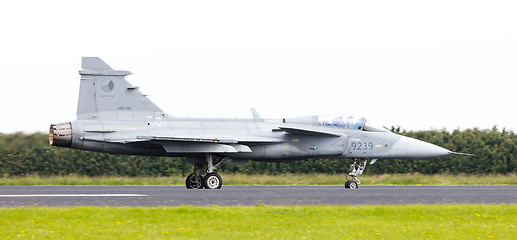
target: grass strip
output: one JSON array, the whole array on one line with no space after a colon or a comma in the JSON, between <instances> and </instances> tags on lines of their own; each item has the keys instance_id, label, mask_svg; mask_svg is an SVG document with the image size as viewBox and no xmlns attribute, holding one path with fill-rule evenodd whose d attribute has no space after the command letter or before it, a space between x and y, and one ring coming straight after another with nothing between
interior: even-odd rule
<instances>
[{"instance_id":1,"label":"grass strip","mask_svg":"<svg viewBox=\"0 0 517 240\"><path fill-rule=\"evenodd\" d=\"M360 177L364 185L517 185L517 174L497 175L489 175L443 174L427 175L415 173L416 174L394 174L372 175L365 174ZM62 176L46 176L31 175L27 176L5 176L0 179L0 185L183 185L185 181L186 176L176 175L168 177L115 177L111 176L95 177L80 176L76 175ZM276 175L257 175L235 174L227 174L221 173L224 185L344 185L346 174L293 174L289 173Z\"/></svg>"},{"instance_id":2,"label":"grass strip","mask_svg":"<svg viewBox=\"0 0 517 240\"><path fill-rule=\"evenodd\" d=\"M396 205L356 206L348 205L326 206L267 206L261 205L250 207L221 207L217 206L205 207L181 206L177 207L60 207L56 208L34 207L0 208L0 239L514 239L517 234L517 205L473 205L464 204L460 205Z\"/></svg>"}]
</instances>

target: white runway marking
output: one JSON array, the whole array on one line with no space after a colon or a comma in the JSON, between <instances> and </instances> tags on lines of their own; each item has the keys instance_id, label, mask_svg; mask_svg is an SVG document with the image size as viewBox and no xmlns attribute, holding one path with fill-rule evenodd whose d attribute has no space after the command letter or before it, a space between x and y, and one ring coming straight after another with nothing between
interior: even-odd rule
<instances>
[{"instance_id":1,"label":"white runway marking","mask_svg":"<svg viewBox=\"0 0 517 240\"><path fill-rule=\"evenodd\" d=\"M26 195L0 195L0 197L4 197L9 198L9 197L13 198L18 197L145 197L149 195L137 194L28 194Z\"/></svg>"}]
</instances>

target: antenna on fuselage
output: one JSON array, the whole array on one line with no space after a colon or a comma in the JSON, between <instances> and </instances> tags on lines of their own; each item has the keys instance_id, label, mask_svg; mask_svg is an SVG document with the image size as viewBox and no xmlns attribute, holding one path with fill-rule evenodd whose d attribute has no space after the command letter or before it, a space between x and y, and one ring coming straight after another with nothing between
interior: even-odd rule
<instances>
[{"instance_id":1,"label":"antenna on fuselage","mask_svg":"<svg viewBox=\"0 0 517 240\"><path fill-rule=\"evenodd\" d=\"M251 110L253 118L253 120L258 121L262 121L262 119L258 112L255 108L252 107Z\"/></svg>"}]
</instances>

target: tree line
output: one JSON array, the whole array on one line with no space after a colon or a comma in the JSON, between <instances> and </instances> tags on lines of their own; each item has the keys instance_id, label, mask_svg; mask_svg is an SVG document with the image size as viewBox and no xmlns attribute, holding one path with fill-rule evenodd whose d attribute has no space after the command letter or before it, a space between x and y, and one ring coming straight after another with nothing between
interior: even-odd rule
<instances>
[{"instance_id":1,"label":"tree line","mask_svg":"<svg viewBox=\"0 0 517 240\"><path fill-rule=\"evenodd\" d=\"M188 175L193 171L193 165L184 158L153 157L122 155L115 155L48 146L48 135L41 133L28 134L18 133L12 134L0 134L0 176L11 176L38 175L42 176L74 174L88 176L155 176ZM516 154L517 136L513 131L501 130L496 128L480 130L476 128L472 129L448 131L444 130L412 131L401 131L399 127L391 127L393 132L435 144L456 152L471 153L475 156L467 156L451 155L429 159L394 159L378 160L375 164L367 166L365 173L372 174L401 173L414 173L433 174L437 173L492 174L498 174L517 173L517 158ZM220 173L265 174L298 173L348 173L351 159L329 159L319 158L288 162L259 162L251 161L245 165L233 165L225 164L218 167Z\"/></svg>"}]
</instances>

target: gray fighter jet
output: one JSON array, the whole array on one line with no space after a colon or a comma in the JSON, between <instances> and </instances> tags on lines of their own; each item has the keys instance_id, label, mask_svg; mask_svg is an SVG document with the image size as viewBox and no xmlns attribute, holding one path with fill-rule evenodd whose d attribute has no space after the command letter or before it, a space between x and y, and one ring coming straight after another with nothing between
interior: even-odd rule
<instances>
[{"instance_id":1,"label":"gray fighter jet","mask_svg":"<svg viewBox=\"0 0 517 240\"><path fill-rule=\"evenodd\" d=\"M106 153L189 158L194 165L193 173L186 178L186 188L191 189L219 189L222 185L222 179L216 172L216 167L221 164L230 163L246 163L250 160L259 161L285 161L320 158L353 158L345 187L355 189L362 182L356 177L364 172L368 159L372 159L371 164L378 159L409 158L431 158L455 153L441 147L415 139L395 134L383 128L369 125L364 118L356 118L345 116L311 116L275 119L263 119L252 107L252 118L242 119L184 118L168 115L139 91L139 87L131 85L124 77L132 72L113 69L98 57L83 57L81 75L77 116L77 120L50 125L49 140L51 145Z\"/></svg>"}]
</instances>

